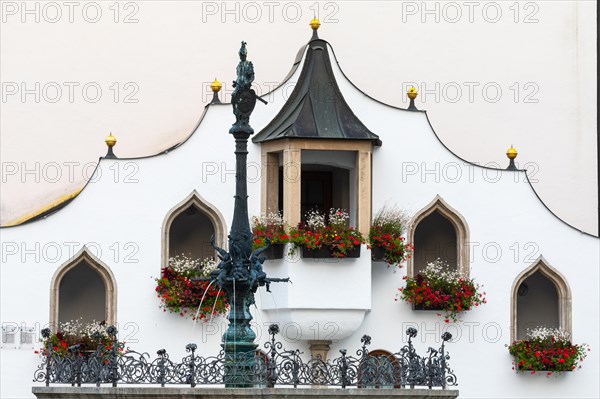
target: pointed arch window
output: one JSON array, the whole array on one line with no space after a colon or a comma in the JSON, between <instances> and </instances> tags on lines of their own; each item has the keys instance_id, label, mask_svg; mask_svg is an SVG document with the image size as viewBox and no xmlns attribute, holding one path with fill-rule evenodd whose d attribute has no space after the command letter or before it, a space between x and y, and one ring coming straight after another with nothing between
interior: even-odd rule
<instances>
[{"instance_id":1,"label":"pointed arch window","mask_svg":"<svg viewBox=\"0 0 600 399\"><path fill-rule=\"evenodd\" d=\"M571 291L565 278L541 256L536 262L526 269L516 278L512 288L511 297L511 341L525 338L528 330L539 326L551 328L558 328L571 334Z\"/></svg>"},{"instance_id":2,"label":"pointed arch window","mask_svg":"<svg viewBox=\"0 0 600 399\"><path fill-rule=\"evenodd\" d=\"M62 265L56 272L51 281L50 316L51 327L55 328L61 323L80 319L85 323L93 321L104 321L108 324L114 324L116 320L116 309L117 305L116 282L110 268L93 255L85 247L74 256L72 260Z\"/></svg>"},{"instance_id":3,"label":"pointed arch window","mask_svg":"<svg viewBox=\"0 0 600 399\"><path fill-rule=\"evenodd\" d=\"M408 234L408 239L415 247L414 256L408 259L408 275L414 276L424 269L428 263L439 259L446 262L452 269L460 271L463 275L468 276L470 271L469 252L469 230L465 219L438 195L432 202L416 214L410 224Z\"/></svg>"},{"instance_id":4,"label":"pointed arch window","mask_svg":"<svg viewBox=\"0 0 600 399\"><path fill-rule=\"evenodd\" d=\"M194 259L210 257L214 257L214 250L209 242L213 235L217 245L224 247L226 242L226 226L222 214L213 206L202 198L197 192L193 191L190 195L168 212L163 224L163 257L161 267L167 267L169 258L181 254L186 254Z\"/></svg>"}]
</instances>

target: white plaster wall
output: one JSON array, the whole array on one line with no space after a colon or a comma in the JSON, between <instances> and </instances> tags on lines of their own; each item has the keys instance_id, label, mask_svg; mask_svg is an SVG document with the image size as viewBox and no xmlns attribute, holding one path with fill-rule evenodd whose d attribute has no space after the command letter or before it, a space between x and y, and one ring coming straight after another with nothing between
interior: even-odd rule
<instances>
[{"instance_id":1,"label":"white plaster wall","mask_svg":"<svg viewBox=\"0 0 600 399\"><path fill-rule=\"evenodd\" d=\"M170 209L196 190L204 199L218 208L228 223L231 219L235 181L235 163L233 140L227 132L232 118L230 105L211 106L199 129L185 144L166 154L156 157L125 160L102 160L88 185L74 201L57 213L37 222L2 230L1 309L1 323L24 323L29 326L47 323L49 316L49 283L54 272L84 245L111 268L117 281L118 301L118 322L133 348L148 348L169 347L175 357L183 355L184 347L189 341L212 342L211 346L199 345L199 353L215 353L224 328L219 324L217 330L200 325L195 328L188 320L160 312L154 290L154 278L160 275L162 224ZM30 397L31 372L38 360L31 350L6 350L2 357L2 379L11 382L2 385L1 397ZM250 143L249 170L249 214L259 214L260 172L260 146ZM253 119L253 125L258 129L268 122L283 104L282 99L277 107L264 107ZM23 284L14 284L14 280L23 282L23 276L30 276L25 293ZM259 326L270 321L266 316L256 315ZM14 367L23 361L28 366ZM226 148L230 151L214 151Z\"/></svg>"},{"instance_id":2,"label":"white plaster wall","mask_svg":"<svg viewBox=\"0 0 600 399\"><path fill-rule=\"evenodd\" d=\"M447 328L457 336L457 342L449 344L453 367L459 378L461 397L598 397L596 380L600 369L595 349L600 347L598 339L598 239L575 230L553 216L539 201L521 172L494 171L471 166L447 151L432 132L426 113L402 111L371 101L342 80L336 73L347 101L365 125L380 136L384 145L373 154L373 209L377 210L385 201L392 201L413 214L439 194L467 220L471 239L471 274L485 286L489 303L464 315L462 323L447 327L436 314L412 311L407 304L393 301L406 269L394 273L381 264L364 265L371 268L371 309L358 331L348 338L334 343L332 354L342 347L353 350L359 347L361 334L368 333L374 338L372 347L396 351L402 344L403 332L410 323L416 323L422 335L427 330L426 342L417 342L421 353ZM195 327L189 320L160 312L154 292L154 278L160 274L161 227L168 211L194 190L218 208L228 223L232 216L234 177L233 139L226 133L232 119L229 105L210 106L201 125L185 144L167 154L151 158L101 162L93 182L68 206L43 220L17 227L2 230L1 321L43 325L49 318L49 281L56 270L85 244L111 268L117 281L119 326L131 346L151 353L164 346L174 359L182 356L187 342L198 341L200 354L216 353L225 319L217 319L217 326L200 324ZM517 275L541 255L565 277L572 289L573 338L576 343L586 342L594 349L577 372L547 379L543 376L517 375L511 370L511 359L504 345L509 344L510 288ZM31 349L3 349L1 363L2 397L30 397L31 376L38 360ZM251 123L257 131L273 117L283 103L283 97L276 91L274 102L267 107L258 104ZM260 181L249 172L250 215L259 213ZM277 312L255 310L255 321L261 326L277 319ZM348 287L335 287L335 279L328 276L332 301L342 300ZM260 163L260 146L250 144L249 165ZM286 346L308 351L305 342L287 342ZM265 342L264 329L260 329L259 342ZM460 169L461 179L448 174ZM257 297L257 309L261 309L262 294ZM128 180L123 175L134 170ZM422 170L435 171L423 176Z\"/></svg>"},{"instance_id":3,"label":"white plaster wall","mask_svg":"<svg viewBox=\"0 0 600 399\"><path fill-rule=\"evenodd\" d=\"M505 164L504 150L513 143L521 153L517 161L535 171L536 187L551 209L574 225L589 232L597 232L596 75L596 1L579 1L457 2L382 1L286 2L137 1L121 3L117 9L111 2L80 2L72 11L62 2L2 2L1 65L3 89L1 132L2 183L1 218L3 224L83 185L86 165L105 153L104 137L112 130L119 140L115 151L121 156L143 156L181 141L193 128L204 106L210 99L209 83L216 77L223 81L227 101L231 92L239 43L243 39L249 43L249 54L256 67L256 89L265 94L285 77L298 48L311 37L307 24L315 13L322 19L321 36L333 43L347 75L369 94L389 104L406 107L405 88L413 81L421 92L416 105L431 111L442 139L461 156L474 162ZM97 102L88 101L81 92L84 84L99 85L103 93ZM39 101L30 93L22 100L21 83L30 90L39 82ZM55 102L52 81L62 88L62 96ZM70 100L68 82L76 84ZM503 90L495 103L495 87ZM96 22L96 3L102 13Z\"/></svg>"}]
</instances>

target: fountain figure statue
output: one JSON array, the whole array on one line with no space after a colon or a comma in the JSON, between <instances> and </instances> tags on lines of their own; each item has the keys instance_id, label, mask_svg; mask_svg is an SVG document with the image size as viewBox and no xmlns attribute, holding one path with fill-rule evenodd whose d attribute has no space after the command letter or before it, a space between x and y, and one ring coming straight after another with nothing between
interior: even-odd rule
<instances>
[{"instance_id":1,"label":"fountain figure statue","mask_svg":"<svg viewBox=\"0 0 600 399\"><path fill-rule=\"evenodd\" d=\"M229 325L223 337L223 346L226 361L225 384L229 387L252 387L253 359L257 346L254 342L256 336L250 327L251 315L248 307L255 303L254 295L260 286L266 286L268 291L271 282L288 282L290 279L268 278L262 267L265 258L260 255L271 245L252 252L252 234L249 223L247 197L247 142L253 130L249 123L250 116L258 99L262 101L251 88L254 72L252 63L246 60L247 54L246 43L242 41L242 46L239 52L240 61L237 67L237 79L234 83L235 89L232 96L233 112L237 119L229 131L234 137L236 144L236 187L233 219L229 239L228 251L218 247L212 239L212 244L218 254L220 261L219 265L211 274L210 279L215 281L226 294L230 305L230 311L228 317Z\"/></svg>"}]
</instances>

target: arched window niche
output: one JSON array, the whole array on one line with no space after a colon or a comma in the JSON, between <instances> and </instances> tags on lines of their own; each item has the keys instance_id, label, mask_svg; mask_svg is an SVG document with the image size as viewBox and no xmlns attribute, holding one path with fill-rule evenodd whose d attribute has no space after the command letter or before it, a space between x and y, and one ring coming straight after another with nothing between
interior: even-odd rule
<instances>
[{"instance_id":1,"label":"arched window niche","mask_svg":"<svg viewBox=\"0 0 600 399\"><path fill-rule=\"evenodd\" d=\"M191 194L169 211L163 222L162 237L162 259L161 268L166 267L170 257L184 254L195 259L199 258L214 257L215 252L210 243L210 239L213 235L217 246L225 247L227 242L226 224L222 215L216 208L205 200L194 190Z\"/></svg>"},{"instance_id":2,"label":"arched window niche","mask_svg":"<svg viewBox=\"0 0 600 399\"><path fill-rule=\"evenodd\" d=\"M539 326L551 328L558 328L571 334L572 330L571 311L571 291L565 278L541 256L538 260L518 275L513 284L511 294L511 342L517 339L526 339L527 330Z\"/></svg>"},{"instance_id":3,"label":"arched window niche","mask_svg":"<svg viewBox=\"0 0 600 399\"><path fill-rule=\"evenodd\" d=\"M58 268L51 281L50 296L50 326L54 331L60 323L81 319L84 324L94 321L104 321L109 325L116 323L117 295L115 278L110 268L89 252L84 246L73 258Z\"/></svg>"},{"instance_id":4,"label":"arched window niche","mask_svg":"<svg viewBox=\"0 0 600 399\"><path fill-rule=\"evenodd\" d=\"M470 273L469 250L469 230L465 218L444 201L438 194L431 202L414 216L409 225L407 241L412 243L415 249L412 257L407 260L408 276L414 276L424 269L428 263L439 259L446 262L453 270L457 270L467 277Z\"/></svg>"}]
</instances>

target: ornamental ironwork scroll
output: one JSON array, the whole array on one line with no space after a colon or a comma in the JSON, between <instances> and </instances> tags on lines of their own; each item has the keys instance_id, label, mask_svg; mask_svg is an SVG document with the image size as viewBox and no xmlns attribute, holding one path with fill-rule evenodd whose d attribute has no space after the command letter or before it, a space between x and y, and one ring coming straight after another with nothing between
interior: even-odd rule
<instances>
[{"instance_id":1,"label":"ornamental ironwork scroll","mask_svg":"<svg viewBox=\"0 0 600 399\"><path fill-rule=\"evenodd\" d=\"M319 385L323 386L371 388L405 388L426 387L430 389L436 387L444 389L457 385L457 378L447 363L450 358L444 345L453 337L447 332L441 336L442 342L439 348L429 347L425 355L418 355L412 341L417 335L417 330L411 327L407 330L408 342L398 352L387 355L370 355L368 347L372 340L367 334L360 339L362 346L352 355L345 349L341 349L339 357L325 361L320 358L303 359L299 350L287 350L277 338L279 327L274 324L269 327L270 340L263 344L264 351L260 351L232 363L222 350L218 355L206 357L196 354L197 345L192 343L186 346L187 355L178 361L172 361L165 349L158 350L155 357L124 348L117 338L117 330L109 326L107 333L111 340L110 347L106 347L98 337L98 348L92 353L81 353L77 344L69 349L69 355L60 355L50 347L45 349L43 360L34 374L34 382L45 382L46 386L53 384L69 384L73 386L111 384L114 388L119 384L187 385L191 387L202 385L226 385L239 382L240 375L246 376L245 386L264 387ZM45 330L42 335L47 338L50 332Z\"/></svg>"}]
</instances>

